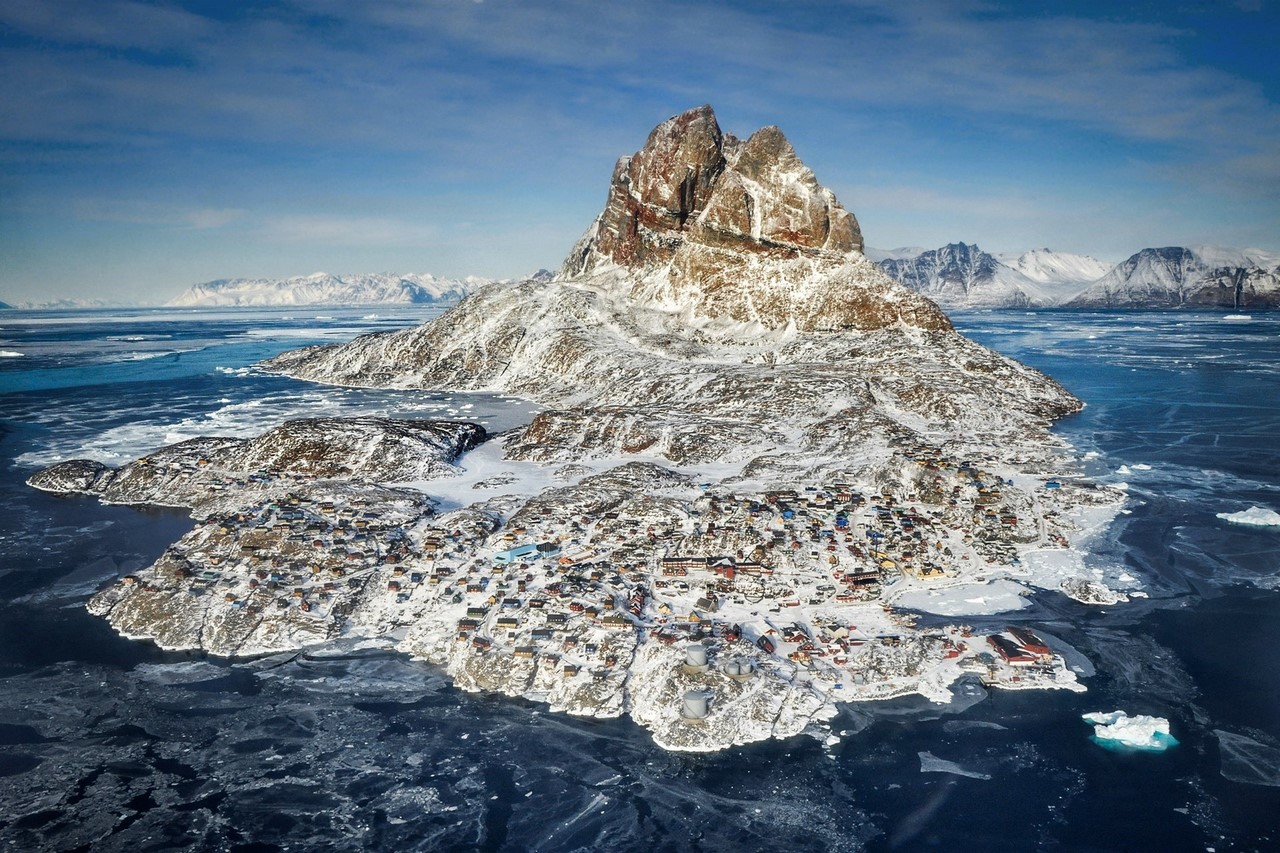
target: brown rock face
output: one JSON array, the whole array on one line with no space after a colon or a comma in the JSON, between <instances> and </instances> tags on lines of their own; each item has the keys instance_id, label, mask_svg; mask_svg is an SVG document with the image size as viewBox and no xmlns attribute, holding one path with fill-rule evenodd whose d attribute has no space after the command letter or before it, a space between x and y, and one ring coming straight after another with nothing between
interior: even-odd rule
<instances>
[{"instance_id":1,"label":"brown rock face","mask_svg":"<svg viewBox=\"0 0 1280 853\"><path fill-rule=\"evenodd\" d=\"M774 256L836 256L863 249L857 221L800 161L790 143L776 126L759 130L745 144L721 131L711 107L705 105L664 121L652 131L642 150L617 161L605 209L567 259L561 275L577 276L609 263L636 268L669 261L681 246L689 242L750 252L764 251Z\"/></svg>"},{"instance_id":2,"label":"brown rock face","mask_svg":"<svg viewBox=\"0 0 1280 853\"><path fill-rule=\"evenodd\" d=\"M819 184L812 172L799 159L790 143L777 126L769 126L754 133L737 154L731 168L720 182L700 222L704 229L773 247L787 247L843 254L861 250L863 245L860 230L853 215L844 210L831 192Z\"/></svg>"}]
</instances>

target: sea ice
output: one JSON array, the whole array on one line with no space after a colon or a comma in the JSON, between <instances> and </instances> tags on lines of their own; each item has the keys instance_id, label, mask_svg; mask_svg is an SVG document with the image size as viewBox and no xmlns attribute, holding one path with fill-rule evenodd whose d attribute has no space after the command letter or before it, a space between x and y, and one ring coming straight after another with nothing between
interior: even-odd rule
<instances>
[{"instance_id":1,"label":"sea ice","mask_svg":"<svg viewBox=\"0 0 1280 853\"><path fill-rule=\"evenodd\" d=\"M931 590L921 589L911 589L894 597L893 602L896 606L946 616L965 616L988 615L1022 609L1028 605L1027 588L1010 580L1001 579L985 583L960 584L947 588Z\"/></svg>"},{"instance_id":2,"label":"sea ice","mask_svg":"<svg viewBox=\"0 0 1280 853\"><path fill-rule=\"evenodd\" d=\"M1146 715L1129 716L1126 712L1118 710L1111 712L1092 712L1081 715L1083 720L1094 725L1094 740L1100 745L1108 747L1121 746L1136 750L1149 751L1163 751L1179 742L1169 733L1169 723L1167 719Z\"/></svg>"},{"instance_id":3,"label":"sea ice","mask_svg":"<svg viewBox=\"0 0 1280 853\"><path fill-rule=\"evenodd\" d=\"M1222 776L1234 782L1275 787L1280 787L1280 750L1249 737L1221 730L1215 730L1214 735L1218 738L1220 757L1220 771Z\"/></svg>"},{"instance_id":4,"label":"sea ice","mask_svg":"<svg viewBox=\"0 0 1280 853\"><path fill-rule=\"evenodd\" d=\"M988 780L992 778L990 774L978 771L966 769L957 763L942 759L927 751L918 752L921 766L921 772L932 772L949 773L954 775L983 780Z\"/></svg>"},{"instance_id":5,"label":"sea ice","mask_svg":"<svg viewBox=\"0 0 1280 853\"><path fill-rule=\"evenodd\" d=\"M1218 513L1216 517L1235 524L1266 527L1280 526L1280 514L1273 510L1255 506L1246 510L1233 513Z\"/></svg>"}]
</instances>

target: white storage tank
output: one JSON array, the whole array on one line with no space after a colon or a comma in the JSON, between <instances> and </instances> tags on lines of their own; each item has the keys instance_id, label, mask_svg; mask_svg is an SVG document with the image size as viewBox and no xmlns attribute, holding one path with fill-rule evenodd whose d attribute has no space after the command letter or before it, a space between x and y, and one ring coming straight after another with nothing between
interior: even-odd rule
<instances>
[{"instance_id":1,"label":"white storage tank","mask_svg":"<svg viewBox=\"0 0 1280 853\"><path fill-rule=\"evenodd\" d=\"M684 694L684 699L682 715L687 719L704 719L708 713L708 699L706 694L700 691L689 691Z\"/></svg>"}]
</instances>

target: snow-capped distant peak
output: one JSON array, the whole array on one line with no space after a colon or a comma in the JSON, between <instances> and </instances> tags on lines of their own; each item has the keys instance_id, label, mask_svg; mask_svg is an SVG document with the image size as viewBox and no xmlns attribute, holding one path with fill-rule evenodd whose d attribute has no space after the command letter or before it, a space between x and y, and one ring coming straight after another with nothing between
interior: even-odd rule
<instances>
[{"instance_id":1,"label":"snow-capped distant peak","mask_svg":"<svg viewBox=\"0 0 1280 853\"><path fill-rule=\"evenodd\" d=\"M470 276L462 280L437 278L429 274L368 274L334 275L322 271L308 275L282 279L223 279L195 285L167 304L173 306L255 306L300 305L421 304L457 301L491 280Z\"/></svg>"},{"instance_id":2,"label":"snow-capped distant peak","mask_svg":"<svg viewBox=\"0 0 1280 853\"><path fill-rule=\"evenodd\" d=\"M1056 301L1040 284L1002 263L994 256L981 250L977 245L959 242L912 256L881 260L877 265L898 280L947 308L1020 308L1048 306Z\"/></svg>"},{"instance_id":3,"label":"snow-capped distant peak","mask_svg":"<svg viewBox=\"0 0 1280 853\"><path fill-rule=\"evenodd\" d=\"M1237 310L1280 307L1280 255L1260 250L1241 250L1212 246L1145 248L1115 267L1072 301L1071 307L1100 308L1225 308Z\"/></svg>"},{"instance_id":4,"label":"snow-capped distant peak","mask_svg":"<svg viewBox=\"0 0 1280 853\"><path fill-rule=\"evenodd\" d=\"M1001 253L996 256L1002 263L1043 285L1089 284L1102 277L1110 270L1112 265L1086 255L1054 251L1047 248L1038 248L1019 253Z\"/></svg>"},{"instance_id":5,"label":"snow-capped distant peak","mask_svg":"<svg viewBox=\"0 0 1280 853\"><path fill-rule=\"evenodd\" d=\"M864 247L864 255L875 264L885 260L900 260L918 257L928 251L926 248L913 246L888 249L881 249L870 247Z\"/></svg>"}]
</instances>

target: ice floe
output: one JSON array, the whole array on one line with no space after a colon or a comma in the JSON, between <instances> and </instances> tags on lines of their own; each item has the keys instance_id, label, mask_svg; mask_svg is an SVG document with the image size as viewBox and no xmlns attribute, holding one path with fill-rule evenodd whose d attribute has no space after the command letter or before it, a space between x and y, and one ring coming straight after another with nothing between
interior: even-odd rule
<instances>
[{"instance_id":1,"label":"ice floe","mask_svg":"<svg viewBox=\"0 0 1280 853\"><path fill-rule=\"evenodd\" d=\"M938 757L927 751L918 752L922 773L929 772L949 773L955 775L982 780L989 780L993 777L988 773L967 769L956 763Z\"/></svg>"},{"instance_id":2,"label":"ice floe","mask_svg":"<svg viewBox=\"0 0 1280 853\"><path fill-rule=\"evenodd\" d=\"M1280 749L1260 742L1250 737L1221 730L1213 730L1219 744L1221 775L1229 780L1246 784L1280 787Z\"/></svg>"},{"instance_id":3,"label":"ice floe","mask_svg":"<svg viewBox=\"0 0 1280 853\"><path fill-rule=\"evenodd\" d=\"M1130 716L1121 710L1110 712L1092 712L1081 715L1084 721L1094 725L1093 740L1103 747L1113 748L1118 746L1141 751L1163 751L1179 742L1170 734L1168 719L1146 715Z\"/></svg>"},{"instance_id":4,"label":"ice floe","mask_svg":"<svg viewBox=\"0 0 1280 853\"><path fill-rule=\"evenodd\" d=\"M1246 510L1232 513L1218 513L1217 518L1236 524L1243 525L1265 527L1280 527L1280 513L1270 509L1254 506Z\"/></svg>"}]
</instances>

